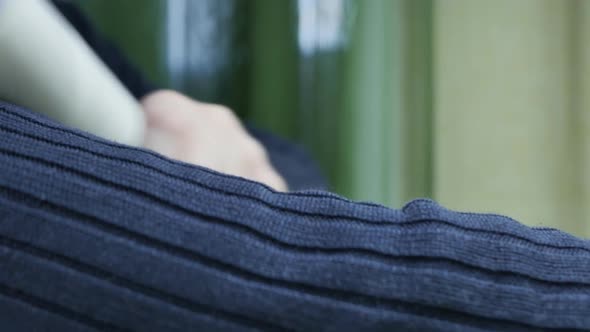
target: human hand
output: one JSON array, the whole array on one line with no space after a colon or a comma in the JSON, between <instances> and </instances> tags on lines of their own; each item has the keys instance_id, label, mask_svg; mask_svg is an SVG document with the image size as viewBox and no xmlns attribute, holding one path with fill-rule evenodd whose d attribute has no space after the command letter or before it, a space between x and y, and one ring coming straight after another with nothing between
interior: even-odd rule
<instances>
[{"instance_id":1,"label":"human hand","mask_svg":"<svg viewBox=\"0 0 590 332\"><path fill-rule=\"evenodd\" d=\"M146 96L140 101L146 113L147 125L144 146L168 157L190 163L207 167L220 172L239 176L263 183L279 191L287 191L287 184L271 165L264 147L246 132L239 120L230 109L220 105L202 103L189 98L177 92L169 90L158 90Z\"/></svg>"}]
</instances>

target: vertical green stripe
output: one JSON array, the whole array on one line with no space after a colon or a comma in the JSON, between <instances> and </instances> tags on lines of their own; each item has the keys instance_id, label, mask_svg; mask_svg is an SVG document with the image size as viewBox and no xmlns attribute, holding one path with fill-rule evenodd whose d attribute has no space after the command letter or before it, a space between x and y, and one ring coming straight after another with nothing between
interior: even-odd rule
<instances>
[{"instance_id":1,"label":"vertical green stripe","mask_svg":"<svg viewBox=\"0 0 590 332\"><path fill-rule=\"evenodd\" d=\"M431 197L433 193L433 173L432 142L433 136L432 111L433 105L432 78L432 0L407 0L405 10L405 40L402 47L406 55L402 66L404 70L402 89L405 100L404 107L404 143L405 150L402 161L404 170L405 185L402 197L404 201L417 196Z\"/></svg>"},{"instance_id":2,"label":"vertical green stripe","mask_svg":"<svg viewBox=\"0 0 590 332\"><path fill-rule=\"evenodd\" d=\"M293 1L259 0L251 0L251 28L250 85L243 88L250 88L250 102L248 117L263 127L270 128L274 131L284 136L294 138L297 132L298 90L298 61L296 12Z\"/></svg>"},{"instance_id":3,"label":"vertical green stripe","mask_svg":"<svg viewBox=\"0 0 590 332\"><path fill-rule=\"evenodd\" d=\"M390 197L385 197L384 193L388 192L389 164L389 155L386 149L390 142L388 133L391 129L391 124L388 125L389 113L393 110L387 96L392 93L390 82L393 75L391 70L389 46L392 41L387 39L390 35L389 24L392 11L390 0L378 0L374 1L357 1L358 15L348 60L348 67L347 88L345 96L345 112L347 123L346 130L350 135L343 135L346 139L346 146L350 152L347 162L350 166L350 194L353 198L388 203Z\"/></svg>"},{"instance_id":4,"label":"vertical green stripe","mask_svg":"<svg viewBox=\"0 0 590 332\"><path fill-rule=\"evenodd\" d=\"M387 133L385 148L383 153L390 156L388 160L389 166L384 177L389 188L388 196L390 204L394 206L400 206L405 199L405 193L404 186L406 178L404 175L404 136L405 119L404 114L405 105L404 90L404 73L405 49L404 44L405 38L406 8L404 0L392 1L392 7L387 15L390 16L390 30L391 36L389 41L391 45L391 56L389 60L392 67L390 99L391 109L388 113L390 118L383 123L384 129Z\"/></svg>"}]
</instances>

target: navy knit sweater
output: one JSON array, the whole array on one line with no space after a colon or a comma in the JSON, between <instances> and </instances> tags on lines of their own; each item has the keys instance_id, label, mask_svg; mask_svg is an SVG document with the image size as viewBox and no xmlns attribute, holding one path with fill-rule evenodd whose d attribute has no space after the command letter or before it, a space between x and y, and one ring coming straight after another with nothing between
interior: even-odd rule
<instances>
[{"instance_id":1,"label":"navy knit sweater","mask_svg":"<svg viewBox=\"0 0 590 332\"><path fill-rule=\"evenodd\" d=\"M327 192L309 191L279 194L261 184L168 159L149 151L115 144L63 126L23 109L0 102L0 319L2 331L45 331L122 330L153 331L274 330L308 331L411 330L469 331L494 330L590 330L590 243L556 230L529 228L503 216L461 213L446 210L430 200L414 200L399 211L368 203L355 203Z\"/></svg>"}]
</instances>

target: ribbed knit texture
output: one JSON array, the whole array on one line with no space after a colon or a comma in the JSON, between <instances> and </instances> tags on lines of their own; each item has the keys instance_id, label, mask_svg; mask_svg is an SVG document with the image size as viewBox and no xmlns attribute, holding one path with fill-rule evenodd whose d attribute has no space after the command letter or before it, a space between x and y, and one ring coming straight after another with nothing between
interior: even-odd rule
<instances>
[{"instance_id":1,"label":"ribbed knit texture","mask_svg":"<svg viewBox=\"0 0 590 332\"><path fill-rule=\"evenodd\" d=\"M503 216L461 213L446 210L430 200L414 200L399 211L368 203L357 203L320 191L277 193L260 184L167 159L149 151L119 145L62 126L21 108L0 103L0 326L2 331L46 331L123 330L150 331L280 330L295 331L415 331L590 330L590 243L555 230L529 228Z\"/></svg>"}]
</instances>

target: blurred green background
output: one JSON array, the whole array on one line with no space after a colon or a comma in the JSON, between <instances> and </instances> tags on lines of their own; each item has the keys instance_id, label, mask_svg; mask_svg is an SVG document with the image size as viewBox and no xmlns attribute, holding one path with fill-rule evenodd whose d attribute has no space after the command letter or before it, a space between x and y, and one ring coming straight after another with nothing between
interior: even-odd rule
<instances>
[{"instance_id":1,"label":"blurred green background","mask_svg":"<svg viewBox=\"0 0 590 332\"><path fill-rule=\"evenodd\" d=\"M104 33L114 40L158 84L180 90L200 100L226 104L246 120L305 145L319 161L334 191L357 200L370 200L397 207L414 197L431 197L454 209L507 214L528 224L558 227L580 235L590 236L590 172L590 117L588 113L590 86L589 44L584 41L590 36L590 3L582 0L152 0L105 1L101 0L78 0L81 6Z\"/></svg>"}]
</instances>

